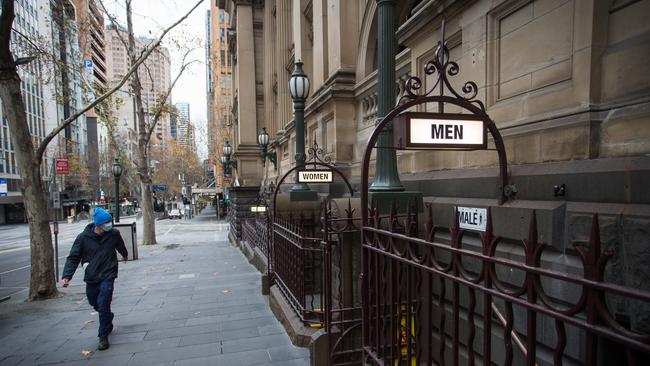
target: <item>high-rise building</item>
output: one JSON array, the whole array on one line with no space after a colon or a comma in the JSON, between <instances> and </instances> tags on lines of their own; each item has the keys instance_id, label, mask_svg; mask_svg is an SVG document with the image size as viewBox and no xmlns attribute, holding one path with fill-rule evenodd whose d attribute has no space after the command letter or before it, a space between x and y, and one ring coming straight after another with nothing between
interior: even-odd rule
<instances>
[{"instance_id":1,"label":"high-rise building","mask_svg":"<svg viewBox=\"0 0 650 366\"><path fill-rule=\"evenodd\" d=\"M104 18L95 0L67 0L73 3L76 14L76 24L78 31L80 48L85 69L89 79L99 92L107 86L107 76ZM99 185L101 170L106 174L107 166L100 166L98 141L106 138L107 130L102 123L99 123L97 113L92 109L85 113L86 118L88 147L87 155L88 173L91 188L94 192L94 199L99 199L100 189ZM93 91L87 94L92 95Z\"/></svg>"},{"instance_id":2,"label":"high-rise building","mask_svg":"<svg viewBox=\"0 0 650 366\"><path fill-rule=\"evenodd\" d=\"M3 112L2 100L0 100L0 220L0 224L25 222L26 219L22 195L20 191L20 178L15 155L15 147L11 140L7 119ZM42 70L38 61L18 66L18 71L21 78L21 91L24 98L28 125L35 144L39 142L47 135L42 76ZM11 42L12 51L16 58L31 54L29 39L40 38L38 20L40 10L40 4L38 0L15 1L15 20L13 26ZM41 173L45 178L49 172L49 167L43 164Z\"/></svg>"},{"instance_id":3,"label":"high-rise building","mask_svg":"<svg viewBox=\"0 0 650 366\"><path fill-rule=\"evenodd\" d=\"M84 69L84 55L80 47L80 24L77 11L72 0L53 1L39 0L39 31L49 47L53 62L42 62L49 76L43 79L46 122L46 128L48 132L82 108L90 91L92 78ZM93 187L98 171L90 171L89 166L96 167L95 162L88 163L93 154L89 151L96 149L96 145L87 143L93 136L93 121L89 127L87 120L91 115L81 115L67 126L48 146L48 159L44 160L48 167L52 167L52 158L67 158L72 169L65 179L61 176L56 187L60 192L63 215L73 215L83 209L84 205L93 200Z\"/></svg>"},{"instance_id":4,"label":"high-rise building","mask_svg":"<svg viewBox=\"0 0 650 366\"><path fill-rule=\"evenodd\" d=\"M170 58L168 50L164 47L159 47L150 54L138 71L142 89L142 95L146 118L150 117L150 113L157 105L159 97L168 91L170 84ZM120 33L125 40L127 36L124 30L117 31L114 27L108 26L106 32L107 58L107 76L109 84L116 83L126 74L130 66L127 50L120 38ZM157 123L151 145L163 145L172 138L169 114L163 114ZM122 132L128 134L133 133L127 130L133 126L132 130L137 132L137 124L135 120L135 114L130 110L121 112L120 118L126 120L119 124ZM153 40L140 37L135 39L138 52L142 51ZM122 89L131 100L130 86L127 82ZM133 107L131 101L123 105L120 109ZM166 104L171 104L171 96L167 98ZM147 124L151 123L148 119Z\"/></svg>"},{"instance_id":5,"label":"high-rise building","mask_svg":"<svg viewBox=\"0 0 650 366\"><path fill-rule=\"evenodd\" d=\"M190 107L189 103L179 102L174 105L176 110L175 123L175 131L176 139L179 145L184 146L189 146L191 130L190 113Z\"/></svg>"},{"instance_id":6,"label":"high-rise building","mask_svg":"<svg viewBox=\"0 0 650 366\"><path fill-rule=\"evenodd\" d=\"M108 80L107 76L105 35L104 18L95 0L72 0L76 9L77 17L77 26L79 30L79 41L84 61L91 61L84 65L91 70L93 79L100 87L106 87Z\"/></svg>"},{"instance_id":7,"label":"high-rise building","mask_svg":"<svg viewBox=\"0 0 650 366\"><path fill-rule=\"evenodd\" d=\"M212 1L210 9L206 13L206 40L206 66L207 126L208 159L214 171L217 185L222 185L223 172L220 162L220 158L224 142L228 139L232 124L232 111L233 101L232 92L233 72L232 61L229 55L228 35L229 15L223 8L218 6L218 1Z\"/></svg>"},{"instance_id":8,"label":"high-rise building","mask_svg":"<svg viewBox=\"0 0 650 366\"><path fill-rule=\"evenodd\" d=\"M142 87L144 107L148 114L152 112L158 103L159 96L167 92L170 86L171 80L171 64L170 55L168 49L161 46L150 55L144 63L145 68L139 68L138 71ZM163 145L171 138L170 129L170 119L169 114L163 114L156 126L155 133L155 139L152 139L152 145ZM147 38L137 37L138 49L142 49L154 41ZM171 105L171 94L164 103Z\"/></svg>"},{"instance_id":9,"label":"high-rise building","mask_svg":"<svg viewBox=\"0 0 650 366\"><path fill-rule=\"evenodd\" d=\"M170 117L170 133L171 137L173 140L177 140L178 136L177 132L178 122L178 118L176 114L171 114Z\"/></svg>"},{"instance_id":10,"label":"high-rise building","mask_svg":"<svg viewBox=\"0 0 650 366\"><path fill-rule=\"evenodd\" d=\"M189 121L191 120L190 115L190 107L189 103L183 102L179 102L174 104L177 110L179 120L184 120Z\"/></svg>"}]
</instances>

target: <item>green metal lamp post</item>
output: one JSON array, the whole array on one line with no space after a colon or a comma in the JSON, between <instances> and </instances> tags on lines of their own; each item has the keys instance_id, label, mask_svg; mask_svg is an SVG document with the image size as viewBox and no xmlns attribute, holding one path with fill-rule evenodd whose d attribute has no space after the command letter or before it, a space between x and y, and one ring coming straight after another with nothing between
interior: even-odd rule
<instances>
[{"instance_id":1,"label":"green metal lamp post","mask_svg":"<svg viewBox=\"0 0 650 366\"><path fill-rule=\"evenodd\" d=\"M297 167L304 166L306 160L305 147L305 137L304 133L305 129L304 112L306 99L309 97L310 82L302 68L303 62L299 60L295 62L294 70L289 81L289 92L293 101L294 119L294 123L296 135L296 151L295 158ZM299 183L299 171L296 169L296 175L295 182L291 188L290 193L291 200L304 201L317 199L317 192L311 191L307 183Z\"/></svg>"},{"instance_id":2,"label":"green metal lamp post","mask_svg":"<svg viewBox=\"0 0 650 366\"><path fill-rule=\"evenodd\" d=\"M120 221L119 193L119 185L120 177L122 173L122 166L120 163L119 159L116 158L112 166L112 172L114 176L115 180L115 211L114 215L115 219L115 223Z\"/></svg>"},{"instance_id":3,"label":"green metal lamp post","mask_svg":"<svg viewBox=\"0 0 650 366\"><path fill-rule=\"evenodd\" d=\"M369 188L369 198L375 201L381 213L389 212L391 202L396 203L398 212L405 212L407 207L415 203L420 212L423 207L422 192L406 191L400 180L397 165L396 151L393 147L393 131L392 124L390 122L380 134L376 144L377 149L375 175L373 182ZM395 0L376 0L378 16L378 101L376 126L396 106L395 85L396 81L395 72L396 41L395 32Z\"/></svg>"},{"instance_id":4,"label":"green metal lamp post","mask_svg":"<svg viewBox=\"0 0 650 366\"><path fill-rule=\"evenodd\" d=\"M377 0L378 10L378 100L376 125L395 107L395 56L396 44L395 33L394 0ZM397 168L396 155L392 142L393 136L391 125L381 133L377 143L377 155L375 176L369 191L405 191L400 181Z\"/></svg>"}]
</instances>

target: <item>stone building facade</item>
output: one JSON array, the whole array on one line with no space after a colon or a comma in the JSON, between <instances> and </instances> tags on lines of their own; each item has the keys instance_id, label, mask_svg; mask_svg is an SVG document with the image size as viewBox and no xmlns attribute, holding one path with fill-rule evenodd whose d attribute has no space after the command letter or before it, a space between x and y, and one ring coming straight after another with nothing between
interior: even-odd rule
<instances>
[{"instance_id":1,"label":"stone building facade","mask_svg":"<svg viewBox=\"0 0 650 366\"><path fill-rule=\"evenodd\" d=\"M497 201L497 154L493 151L399 151L397 160L401 179L405 189L422 192L426 202L433 202L436 218L446 223L451 220L454 205L493 207L496 234L512 240L523 238L532 209L537 211L541 241L549 242L561 260L573 267L573 242L588 238L591 213L599 213L603 241L609 247L619 247L613 268L621 270L617 280L631 286L648 286L649 273L625 270L645 265L650 258L650 155L650 26L644 15L650 13L650 0L631 1L557 0L396 1L396 80L399 100L408 76L421 76L428 91L433 80L424 74L423 65L432 58L440 36L441 20L445 19L450 58L459 64L460 74L451 80L457 90L468 79L478 84L480 98L505 139L511 184L516 187L516 197L500 207ZM340 169L358 186L363 152L377 115L377 2L373 0L271 0L267 1L221 0L216 3L231 13L229 41L233 67L233 139L240 185L257 188L275 180L294 165L295 138L288 84L295 60L301 59L312 86L306 109L306 145L316 142ZM278 162L277 170L270 164L262 165L256 139L262 126L269 131ZM422 105L416 111L436 111L435 105Z\"/></svg>"},{"instance_id":2,"label":"stone building facade","mask_svg":"<svg viewBox=\"0 0 650 366\"><path fill-rule=\"evenodd\" d=\"M229 138L232 125L233 91L233 78L232 59L229 55L228 32L230 22L228 12L222 7L218 6L217 1L212 1L209 9L206 13L206 66L207 79L206 92L207 97L208 155L211 170L214 174L217 186L222 186L224 182L223 168L220 162L223 145Z\"/></svg>"}]
</instances>

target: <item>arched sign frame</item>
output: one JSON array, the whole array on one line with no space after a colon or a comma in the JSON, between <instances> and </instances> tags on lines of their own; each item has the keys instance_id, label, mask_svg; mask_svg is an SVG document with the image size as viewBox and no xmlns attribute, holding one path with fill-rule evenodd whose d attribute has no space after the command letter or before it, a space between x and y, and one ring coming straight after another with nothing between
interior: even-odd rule
<instances>
[{"instance_id":1,"label":"arched sign frame","mask_svg":"<svg viewBox=\"0 0 650 366\"><path fill-rule=\"evenodd\" d=\"M295 166L284 174L278 182L274 190L272 203L273 207L272 211L274 217L276 214L276 199L282 185L288 176L300 169L313 170L317 170L318 167L329 169L331 170L341 177L349 191L351 197L354 195L355 191L346 176L337 168L331 164L331 157L320 157L324 155L324 150L318 146L316 142L307 150L308 160L303 164ZM312 169L307 169L308 167L312 167Z\"/></svg>"},{"instance_id":2,"label":"arched sign frame","mask_svg":"<svg viewBox=\"0 0 650 366\"><path fill-rule=\"evenodd\" d=\"M448 80L448 76L456 76L459 72L459 67L457 63L449 60L449 52L445 40L444 19L441 26L441 40L438 44L433 60L426 63L423 68L425 75L437 75L437 79L433 86L422 94L418 94L423 85L422 80L416 76L410 77L405 84L405 94L399 101L398 106L386 115L375 127L369 138L363 155L361 177L361 202L362 226L368 222L369 173L370 157L381 133L392 122L404 112L415 106L427 103L438 103L439 113L431 113L432 118L444 118L451 115L459 116L458 113L444 113L444 106L448 104L456 106L467 112L466 114L484 122L485 127L492 137L497 151L499 163L498 192L497 201L500 206L504 203L513 195L514 191L508 183L507 157L503 139L496 125L487 113L484 104L476 98L478 94L478 85L472 81L465 82L461 88L462 94L456 91ZM437 150L435 149L413 149L416 150ZM488 149L472 149L469 151L484 150ZM444 95L446 90L452 95ZM442 148L438 150L450 150Z\"/></svg>"}]
</instances>

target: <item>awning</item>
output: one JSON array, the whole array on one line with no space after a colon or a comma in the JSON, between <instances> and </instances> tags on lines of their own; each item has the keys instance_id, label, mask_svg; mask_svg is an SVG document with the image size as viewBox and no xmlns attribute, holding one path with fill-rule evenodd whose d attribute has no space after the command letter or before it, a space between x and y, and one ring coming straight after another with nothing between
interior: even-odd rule
<instances>
[{"instance_id":1,"label":"awning","mask_svg":"<svg viewBox=\"0 0 650 366\"><path fill-rule=\"evenodd\" d=\"M22 195L10 195L8 196L0 196L0 204L16 204L23 203L23 199Z\"/></svg>"}]
</instances>

